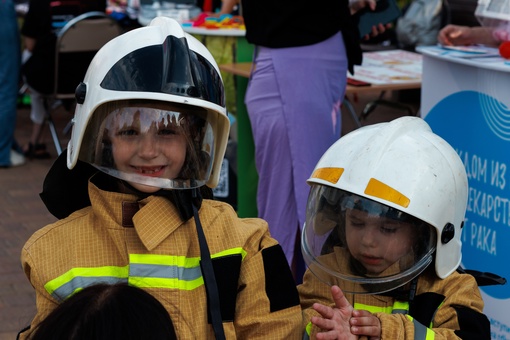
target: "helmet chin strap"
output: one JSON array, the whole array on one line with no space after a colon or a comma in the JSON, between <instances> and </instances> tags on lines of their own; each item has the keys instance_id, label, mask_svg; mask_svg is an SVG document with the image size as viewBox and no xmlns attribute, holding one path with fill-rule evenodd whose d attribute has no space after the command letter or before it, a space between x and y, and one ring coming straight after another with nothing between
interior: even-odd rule
<instances>
[{"instance_id":1,"label":"helmet chin strap","mask_svg":"<svg viewBox=\"0 0 510 340\"><path fill-rule=\"evenodd\" d=\"M210 252L198 213L203 199L198 187L193 189L179 190L160 190L152 195L167 197L174 203L178 210L183 221L186 221L193 217L195 222L200 250L200 264L203 277L208 300L208 307L209 315L215 335L216 340L224 340L225 336L222 321L220 301L216 279Z\"/></svg>"},{"instance_id":2,"label":"helmet chin strap","mask_svg":"<svg viewBox=\"0 0 510 340\"><path fill-rule=\"evenodd\" d=\"M211 257L207 243L199 217L198 213L198 209L194 202L197 201L201 202L202 198L201 198L199 190L195 188L196 189L192 189L192 208L199 242L201 257L200 265L203 275L206 290L208 299L208 308L212 322L213 329L217 340L224 340L225 336L223 327L218 289Z\"/></svg>"},{"instance_id":3,"label":"helmet chin strap","mask_svg":"<svg viewBox=\"0 0 510 340\"><path fill-rule=\"evenodd\" d=\"M193 215L193 210L191 205L192 201L192 194L190 189L181 190L183 189L175 190L161 189L157 191L152 193L148 193L140 190L136 188L128 182L124 180L119 180L119 185L123 186L122 191L124 192L133 194L137 196L139 200L145 199L150 196L157 196L164 197L171 201L176 207L178 211L182 221L185 222L190 219ZM195 203L200 209L201 203L201 198Z\"/></svg>"},{"instance_id":4,"label":"helmet chin strap","mask_svg":"<svg viewBox=\"0 0 510 340\"><path fill-rule=\"evenodd\" d=\"M124 187L122 191L136 195L140 200L150 196L157 196L164 197L171 201L176 207L183 222L188 221L193 215L193 210L192 205L195 205L199 210L203 199L213 199L214 197L211 189L204 185L203 187L192 189L161 189L155 192L151 193L144 192L134 187L128 182L124 180L119 180L119 183ZM196 194L192 193L196 190Z\"/></svg>"}]
</instances>

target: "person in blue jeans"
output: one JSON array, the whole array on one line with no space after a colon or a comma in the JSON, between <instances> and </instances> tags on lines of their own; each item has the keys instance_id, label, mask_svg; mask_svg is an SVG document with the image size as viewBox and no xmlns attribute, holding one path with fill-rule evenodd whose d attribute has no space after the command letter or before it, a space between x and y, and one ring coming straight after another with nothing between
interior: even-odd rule
<instances>
[{"instance_id":1,"label":"person in blue jeans","mask_svg":"<svg viewBox=\"0 0 510 340\"><path fill-rule=\"evenodd\" d=\"M11 167L21 165L25 163L25 157L18 151L18 147L14 137L14 133L16 125L17 103L17 97L19 81L20 59L20 41L16 15L13 0L0 0L0 41L0 167Z\"/></svg>"}]
</instances>

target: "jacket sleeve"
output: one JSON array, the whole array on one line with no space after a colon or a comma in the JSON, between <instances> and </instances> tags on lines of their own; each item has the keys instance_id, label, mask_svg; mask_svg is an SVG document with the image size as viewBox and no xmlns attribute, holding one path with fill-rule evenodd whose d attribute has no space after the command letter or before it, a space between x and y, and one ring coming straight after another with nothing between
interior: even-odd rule
<instances>
[{"instance_id":1,"label":"jacket sleeve","mask_svg":"<svg viewBox=\"0 0 510 340\"><path fill-rule=\"evenodd\" d=\"M298 286L298 290L300 298L301 307L303 311L303 320L301 328L302 334L304 334L305 338L309 337L313 339L318 331L317 327L313 326L310 321L312 316L320 316L320 314L315 311L312 306L315 302L328 306L334 306L331 296L331 287L318 279L310 270L307 270L304 276L303 283Z\"/></svg>"},{"instance_id":2,"label":"jacket sleeve","mask_svg":"<svg viewBox=\"0 0 510 340\"><path fill-rule=\"evenodd\" d=\"M35 326L40 322L54 309L58 306L57 301L53 299L49 293L45 290L44 285L41 281L35 269L33 260L28 251L24 248L21 255L22 266L26 276L35 290L36 304L37 311L35 316L32 321L29 329L20 334L20 339L26 339Z\"/></svg>"},{"instance_id":3,"label":"jacket sleeve","mask_svg":"<svg viewBox=\"0 0 510 340\"><path fill-rule=\"evenodd\" d=\"M408 315L376 313L376 315L381 321L382 339L408 340L421 339L447 340L454 339L471 339L490 340L490 322L483 313L483 301L478 287L474 278L469 275L454 273L443 281L427 275L428 280L421 280L419 284L424 284L417 290L438 293L443 296L443 300L434 315L431 324L425 325Z\"/></svg>"},{"instance_id":4,"label":"jacket sleeve","mask_svg":"<svg viewBox=\"0 0 510 340\"><path fill-rule=\"evenodd\" d=\"M253 254L248 253L242 265L239 282L239 292L237 297L236 318L234 322L236 337L242 339L301 339L302 335L301 330L302 315L296 286L283 251L278 243L270 237L267 229L259 240L253 239L247 243L256 247L258 244L258 249L252 248Z\"/></svg>"}]
</instances>

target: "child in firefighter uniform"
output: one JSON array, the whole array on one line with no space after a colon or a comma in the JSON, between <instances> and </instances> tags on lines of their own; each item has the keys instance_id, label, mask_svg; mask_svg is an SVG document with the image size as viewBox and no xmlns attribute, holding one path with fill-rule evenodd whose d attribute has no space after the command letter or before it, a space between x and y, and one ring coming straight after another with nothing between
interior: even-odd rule
<instances>
[{"instance_id":1,"label":"child in firefighter uniform","mask_svg":"<svg viewBox=\"0 0 510 340\"><path fill-rule=\"evenodd\" d=\"M229 132L229 121L226 114L224 90L219 70L212 56L200 42L184 32L175 20L158 16L148 26L127 32L106 44L95 56L83 81L76 89L77 104L72 135L67 150L67 168L72 169L78 164L89 164L95 171L88 181L89 205L38 231L27 241L22 251L22 266L36 293L37 313L31 324L36 325L61 302L74 293L92 284L125 282L148 291L162 303L170 314L179 339L301 339L302 314L295 284L280 245L270 236L266 221L258 219L240 219L229 205L203 196L217 184Z\"/></svg>"},{"instance_id":2,"label":"child in firefighter uniform","mask_svg":"<svg viewBox=\"0 0 510 340\"><path fill-rule=\"evenodd\" d=\"M341 138L322 157L308 181L311 187L307 208L307 218L302 237L302 248L308 267L303 283L298 288L305 317L303 323L305 337L325 339L384 339L398 340L423 339L490 339L490 324L483 312L484 304L476 281L473 276L457 272L461 259L461 231L465 216L468 194L467 176L462 162L454 149L441 138L433 133L425 121L416 117L403 117L387 123L376 124L358 129Z\"/></svg>"}]
</instances>

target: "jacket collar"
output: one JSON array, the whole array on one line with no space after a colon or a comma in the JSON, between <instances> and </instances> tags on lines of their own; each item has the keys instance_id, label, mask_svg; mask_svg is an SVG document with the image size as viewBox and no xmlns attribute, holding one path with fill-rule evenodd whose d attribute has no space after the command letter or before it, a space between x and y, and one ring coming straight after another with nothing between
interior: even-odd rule
<instances>
[{"instance_id":1,"label":"jacket collar","mask_svg":"<svg viewBox=\"0 0 510 340\"><path fill-rule=\"evenodd\" d=\"M179 227L184 224L181 219L179 213L173 203L165 197L155 196L150 196L141 200L135 195L102 190L92 182L89 182L89 194L93 210L102 225L109 226L113 225L117 228L134 228L141 241L149 252L154 249Z\"/></svg>"}]
</instances>

